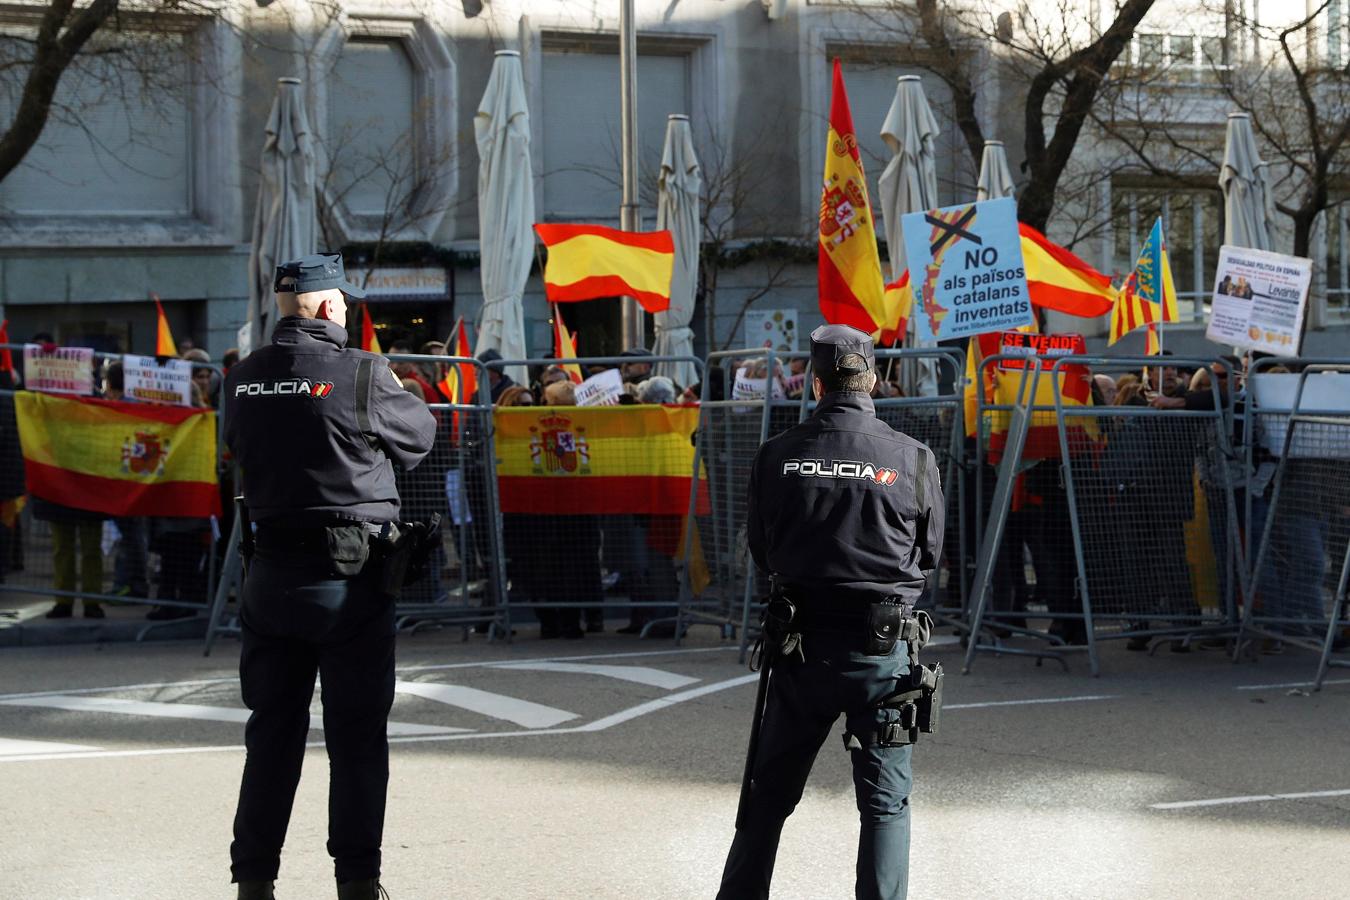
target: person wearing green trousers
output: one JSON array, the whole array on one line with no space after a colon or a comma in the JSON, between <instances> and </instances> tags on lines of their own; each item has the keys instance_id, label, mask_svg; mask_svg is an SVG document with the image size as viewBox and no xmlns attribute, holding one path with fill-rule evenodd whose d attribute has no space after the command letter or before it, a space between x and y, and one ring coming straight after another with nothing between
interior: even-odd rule
<instances>
[{"instance_id":1,"label":"person wearing green trousers","mask_svg":"<svg viewBox=\"0 0 1350 900\"><path fill-rule=\"evenodd\" d=\"M33 498L33 517L50 522L52 537L53 573L53 588L58 591L77 591L90 596L103 593L102 515ZM60 594L55 597L55 605L45 616L54 619L72 617L75 596ZM83 615L87 618L103 618L105 614L100 602L85 598Z\"/></svg>"}]
</instances>

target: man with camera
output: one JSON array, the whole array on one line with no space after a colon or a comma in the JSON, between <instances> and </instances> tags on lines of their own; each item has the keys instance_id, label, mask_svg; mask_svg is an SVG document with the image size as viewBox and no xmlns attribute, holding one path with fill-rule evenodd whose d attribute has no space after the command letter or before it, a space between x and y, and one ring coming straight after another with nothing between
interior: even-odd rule
<instances>
[{"instance_id":1,"label":"man with camera","mask_svg":"<svg viewBox=\"0 0 1350 900\"><path fill-rule=\"evenodd\" d=\"M413 469L431 450L436 424L425 403L405 391L384 357L347 347L346 296L362 297L364 292L347 281L341 256L320 253L278 266L274 286L281 315L270 342L230 369L224 389L225 441L242 471L241 548L247 565L241 600L240 688L251 714L244 733L247 750L231 848L232 872L240 900L270 900L306 746L316 674L321 677L325 740L330 766L329 841L340 900L371 900L378 897L382 836L388 774L387 720L394 696L394 601L412 556L434 538L437 523L401 525L393 465Z\"/></svg>"}]
</instances>

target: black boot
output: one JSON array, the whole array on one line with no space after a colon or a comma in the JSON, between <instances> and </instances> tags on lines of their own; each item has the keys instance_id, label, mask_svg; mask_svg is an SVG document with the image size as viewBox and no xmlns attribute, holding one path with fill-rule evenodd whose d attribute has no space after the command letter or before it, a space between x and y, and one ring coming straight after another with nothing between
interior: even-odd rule
<instances>
[{"instance_id":1,"label":"black boot","mask_svg":"<svg viewBox=\"0 0 1350 900\"><path fill-rule=\"evenodd\" d=\"M387 894L380 885L377 878L339 883L337 887L337 894L338 900L378 900L382 897L387 898Z\"/></svg>"},{"instance_id":2,"label":"black boot","mask_svg":"<svg viewBox=\"0 0 1350 900\"><path fill-rule=\"evenodd\" d=\"M239 881L237 900L274 900L274 881Z\"/></svg>"}]
</instances>

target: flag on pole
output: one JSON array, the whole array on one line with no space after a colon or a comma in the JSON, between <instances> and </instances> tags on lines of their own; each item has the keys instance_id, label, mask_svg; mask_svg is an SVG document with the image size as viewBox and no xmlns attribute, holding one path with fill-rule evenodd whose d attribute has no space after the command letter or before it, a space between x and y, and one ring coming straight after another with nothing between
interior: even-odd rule
<instances>
[{"instance_id":1,"label":"flag on pole","mask_svg":"<svg viewBox=\"0 0 1350 900\"><path fill-rule=\"evenodd\" d=\"M837 58L833 65L833 86L819 218L818 259L818 290L819 306L826 323L850 325L870 334L888 326L885 295L874 221L840 64Z\"/></svg>"},{"instance_id":2,"label":"flag on pole","mask_svg":"<svg viewBox=\"0 0 1350 900\"><path fill-rule=\"evenodd\" d=\"M1135 266L1119 290L1112 314L1108 346L1116 343L1126 334L1142 326L1149 326L1146 355L1156 355L1161 351L1160 338L1157 329L1159 323L1178 321L1176 293L1163 236L1161 219L1157 219L1143 247Z\"/></svg>"},{"instance_id":3,"label":"flag on pole","mask_svg":"<svg viewBox=\"0 0 1350 900\"><path fill-rule=\"evenodd\" d=\"M450 404L471 404L475 402L477 390L477 379L475 367L467 363L448 365L445 375L436 386ZM467 328L461 316L454 327L454 348L447 346L447 353L453 357L469 359L473 357L467 333Z\"/></svg>"},{"instance_id":4,"label":"flag on pole","mask_svg":"<svg viewBox=\"0 0 1350 900\"><path fill-rule=\"evenodd\" d=\"M157 316L157 326L155 350L154 356L174 357L178 356L178 351L160 300L157 295L152 294L152 298L155 304Z\"/></svg>"},{"instance_id":5,"label":"flag on pole","mask_svg":"<svg viewBox=\"0 0 1350 900\"><path fill-rule=\"evenodd\" d=\"M555 346L554 352L557 359L576 359L576 339L569 331L561 315L560 309L555 303L553 311ZM578 364L572 363L563 363L562 367L574 384L579 384L585 379Z\"/></svg>"},{"instance_id":6,"label":"flag on pole","mask_svg":"<svg viewBox=\"0 0 1350 900\"><path fill-rule=\"evenodd\" d=\"M546 299L554 303L579 301L618 296L633 296L649 314L668 310L674 262L674 245L671 231L627 232L602 226L578 224L536 224L533 228L549 251L544 269Z\"/></svg>"},{"instance_id":7,"label":"flag on pole","mask_svg":"<svg viewBox=\"0 0 1350 900\"><path fill-rule=\"evenodd\" d=\"M1031 226L1019 222L1022 251L1030 299L1034 306L1086 318L1102 316L1111 311L1115 305L1116 293L1109 277L1101 273L1067 249L1051 241Z\"/></svg>"},{"instance_id":8,"label":"flag on pole","mask_svg":"<svg viewBox=\"0 0 1350 900\"><path fill-rule=\"evenodd\" d=\"M373 320L370 313L369 304L363 306L362 313L362 327L360 349L381 355L383 352L375 331Z\"/></svg>"},{"instance_id":9,"label":"flag on pole","mask_svg":"<svg viewBox=\"0 0 1350 900\"><path fill-rule=\"evenodd\" d=\"M0 349L0 373L13 373L14 369L12 353L7 347ZM8 331L8 320L4 319L0 324L0 344L8 345L10 342Z\"/></svg>"},{"instance_id":10,"label":"flag on pole","mask_svg":"<svg viewBox=\"0 0 1350 900\"><path fill-rule=\"evenodd\" d=\"M913 307L913 293L909 283L909 273L907 269L897 281L885 285L883 318L880 328L872 334L879 347L895 347L902 343L906 334Z\"/></svg>"}]
</instances>

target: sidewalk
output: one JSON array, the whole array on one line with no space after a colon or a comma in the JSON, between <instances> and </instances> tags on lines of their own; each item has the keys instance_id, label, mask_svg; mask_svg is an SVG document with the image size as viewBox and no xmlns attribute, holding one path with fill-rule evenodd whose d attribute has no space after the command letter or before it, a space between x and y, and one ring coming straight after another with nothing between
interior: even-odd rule
<instances>
[{"instance_id":1,"label":"sidewalk","mask_svg":"<svg viewBox=\"0 0 1350 900\"><path fill-rule=\"evenodd\" d=\"M206 616L200 616L162 622L146 621L145 616L151 606L140 604L104 603L103 608L107 615L104 619L83 619L83 604L77 600L74 616L67 619L49 620L44 617L54 602L50 596L32 593L0 592L0 648L9 647L111 642L128 642L140 640L176 640L200 638L205 634Z\"/></svg>"}]
</instances>

